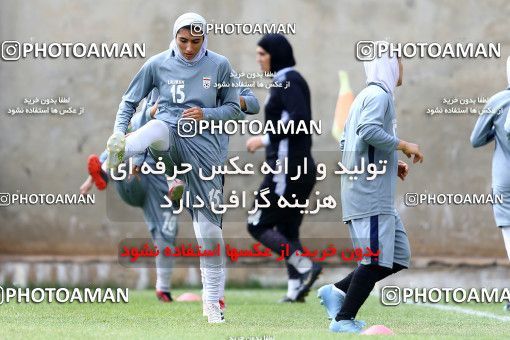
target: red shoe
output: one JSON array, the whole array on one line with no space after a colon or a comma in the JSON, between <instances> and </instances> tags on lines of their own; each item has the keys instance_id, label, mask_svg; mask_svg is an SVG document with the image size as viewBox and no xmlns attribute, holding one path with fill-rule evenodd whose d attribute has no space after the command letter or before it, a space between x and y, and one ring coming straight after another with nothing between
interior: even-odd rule
<instances>
[{"instance_id":1,"label":"red shoe","mask_svg":"<svg viewBox=\"0 0 510 340\"><path fill-rule=\"evenodd\" d=\"M170 292L165 292L158 290L156 290L156 295L159 301L160 300L162 302L168 303L173 301L172 297Z\"/></svg>"},{"instance_id":2,"label":"red shoe","mask_svg":"<svg viewBox=\"0 0 510 340\"><path fill-rule=\"evenodd\" d=\"M106 188L107 184L107 175L101 168L101 163L98 156L94 154L93 154L88 157L88 171L93 180L93 181L96 186L98 190L103 190Z\"/></svg>"}]
</instances>

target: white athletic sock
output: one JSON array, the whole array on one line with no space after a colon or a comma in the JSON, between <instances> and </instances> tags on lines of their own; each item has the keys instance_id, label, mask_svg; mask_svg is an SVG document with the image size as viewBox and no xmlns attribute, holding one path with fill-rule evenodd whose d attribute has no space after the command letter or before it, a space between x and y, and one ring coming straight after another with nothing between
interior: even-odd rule
<instances>
[{"instance_id":1,"label":"white athletic sock","mask_svg":"<svg viewBox=\"0 0 510 340\"><path fill-rule=\"evenodd\" d=\"M288 286L287 297L291 299L295 299L297 297L298 289L301 284L301 280L299 279L289 279L288 282Z\"/></svg>"},{"instance_id":2,"label":"white athletic sock","mask_svg":"<svg viewBox=\"0 0 510 340\"><path fill-rule=\"evenodd\" d=\"M510 225L509 227L505 227L501 228L505 246L509 260L510 260Z\"/></svg>"},{"instance_id":3,"label":"white athletic sock","mask_svg":"<svg viewBox=\"0 0 510 340\"><path fill-rule=\"evenodd\" d=\"M206 302L217 303L222 296L222 283L224 279L224 252L220 251L220 256L200 257L200 265ZM219 243L220 245L220 249L224 249L224 245L221 228L208 220L202 213L197 212L193 222L194 229L197 240L202 249L214 250Z\"/></svg>"},{"instance_id":4,"label":"white athletic sock","mask_svg":"<svg viewBox=\"0 0 510 340\"><path fill-rule=\"evenodd\" d=\"M309 271L312 267L312 262L308 257L304 257L295 253L293 253L288 259L288 263L294 267L300 274L303 274Z\"/></svg>"},{"instance_id":5,"label":"white athletic sock","mask_svg":"<svg viewBox=\"0 0 510 340\"><path fill-rule=\"evenodd\" d=\"M224 273L221 278L222 278L221 283L219 295L220 299L225 297L225 284L227 273L227 268L224 267L223 269ZM224 253L224 249L222 249L221 252Z\"/></svg>"},{"instance_id":6,"label":"white athletic sock","mask_svg":"<svg viewBox=\"0 0 510 340\"><path fill-rule=\"evenodd\" d=\"M143 153L149 146L159 151L165 151L169 149L170 140L168 127L165 122L158 120L151 120L139 129L126 136L125 154L123 159L127 159L137 154Z\"/></svg>"}]
</instances>

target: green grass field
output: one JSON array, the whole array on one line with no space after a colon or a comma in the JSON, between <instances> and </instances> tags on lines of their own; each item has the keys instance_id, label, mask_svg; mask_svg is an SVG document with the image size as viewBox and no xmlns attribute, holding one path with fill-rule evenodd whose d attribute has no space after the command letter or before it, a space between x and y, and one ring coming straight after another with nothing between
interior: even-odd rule
<instances>
[{"instance_id":1,"label":"green grass field","mask_svg":"<svg viewBox=\"0 0 510 340\"><path fill-rule=\"evenodd\" d=\"M210 325L202 315L201 304L197 302L177 302L166 304L157 301L153 291L130 291L128 304L78 304L74 303L60 304L55 303L27 304L7 303L0 306L0 339L52 338L103 338L220 339L227 339L231 337L258 337L269 336L275 339L330 339L347 336L328 332L329 321L313 290L304 304L277 304L277 300L284 294L284 290L240 289L227 289L226 324ZM432 338L442 339L471 337L493 339L510 338L510 314L503 311L502 305L455 305L454 309L475 310L486 315L470 315L448 310L442 310L416 305L403 305L395 307L383 307L376 296L371 296L357 317L371 325L382 324L390 328L397 334L397 338L413 339ZM174 290L174 298L185 290ZM497 316L507 317L508 321L496 320ZM199 293L198 289L191 292Z\"/></svg>"}]
</instances>

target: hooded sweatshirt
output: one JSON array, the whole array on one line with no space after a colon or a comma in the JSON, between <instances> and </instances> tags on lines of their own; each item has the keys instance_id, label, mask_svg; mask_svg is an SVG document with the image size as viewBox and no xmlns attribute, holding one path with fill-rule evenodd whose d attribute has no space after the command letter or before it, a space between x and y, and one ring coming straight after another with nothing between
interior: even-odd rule
<instances>
[{"instance_id":1,"label":"hooded sweatshirt","mask_svg":"<svg viewBox=\"0 0 510 340\"><path fill-rule=\"evenodd\" d=\"M352 104L345 126L344 137L342 144L342 163L348 171L358 171L358 173L346 174L341 175L341 194L343 221L347 222L353 219L363 218L383 214L396 215L394 203L398 163L397 148L399 141L396 135L396 120L393 95L399 77L398 60L384 55L379 58L364 63L368 86L359 93ZM385 164L385 172L370 180L371 174L367 172L367 165L374 163L377 170L382 171Z\"/></svg>"}]
</instances>

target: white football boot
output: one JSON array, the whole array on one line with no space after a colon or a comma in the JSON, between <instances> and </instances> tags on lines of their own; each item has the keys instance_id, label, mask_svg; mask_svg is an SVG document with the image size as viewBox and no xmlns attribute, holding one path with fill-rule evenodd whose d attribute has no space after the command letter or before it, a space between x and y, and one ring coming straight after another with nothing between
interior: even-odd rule
<instances>
[{"instance_id":1,"label":"white football boot","mask_svg":"<svg viewBox=\"0 0 510 340\"><path fill-rule=\"evenodd\" d=\"M116 132L110 136L107 142L107 161L106 159L107 168L112 169L117 168L119 164L123 161L123 159L125 152L125 143L126 143L124 134L120 132Z\"/></svg>"},{"instance_id":2,"label":"white football boot","mask_svg":"<svg viewBox=\"0 0 510 340\"><path fill-rule=\"evenodd\" d=\"M206 302L207 314L209 324L210 323L223 323L225 322L224 315L220 307L219 301L215 303L211 302Z\"/></svg>"}]
</instances>

